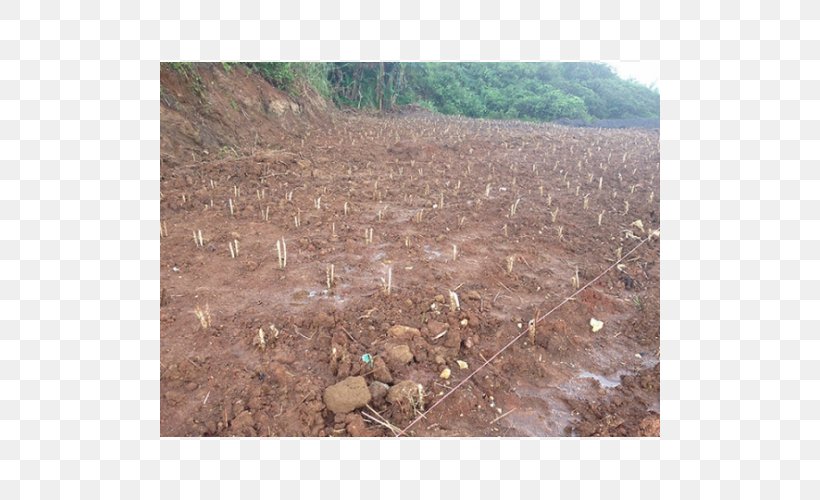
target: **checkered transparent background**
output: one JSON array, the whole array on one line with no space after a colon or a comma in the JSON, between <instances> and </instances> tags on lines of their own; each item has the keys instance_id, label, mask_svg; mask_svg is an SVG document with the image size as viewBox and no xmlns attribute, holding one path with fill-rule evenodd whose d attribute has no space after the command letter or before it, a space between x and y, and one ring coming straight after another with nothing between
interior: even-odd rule
<instances>
[{"instance_id":1,"label":"checkered transparent background","mask_svg":"<svg viewBox=\"0 0 820 500\"><path fill-rule=\"evenodd\" d=\"M820 310L818 306L820 101L820 4L811 1L591 2L443 2L344 2L218 2L6 0L0 9L0 491L3 498L249 498L258 496L328 498L631 498L816 498L820 489ZM626 440L205 440L159 439L159 240L159 60L338 59L655 60L661 67L662 137L662 439Z\"/></svg>"}]
</instances>

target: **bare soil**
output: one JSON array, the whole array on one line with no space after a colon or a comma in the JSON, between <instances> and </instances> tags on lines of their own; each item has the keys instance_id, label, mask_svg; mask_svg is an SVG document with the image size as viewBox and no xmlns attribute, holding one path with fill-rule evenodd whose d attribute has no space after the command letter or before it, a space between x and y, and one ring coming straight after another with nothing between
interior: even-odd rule
<instances>
[{"instance_id":1,"label":"bare soil","mask_svg":"<svg viewBox=\"0 0 820 500\"><path fill-rule=\"evenodd\" d=\"M574 275L583 287L659 226L659 147L657 130L604 130L438 116L419 110L379 116L322 109L281 94L254 76L210 67L201 71L206 88L196 94L180 75L163 73L161 193L161 435L166 436L394 436L390 426L404 428L523 330L532 318L547 311L575 292ZM406 431L409 436L659 436L659 241L652 239L540 323ZM361 375L372 393L366 405L338 415L326 407L326 388ZM281 269L276 240L287 245L287 264ZM368 399L357 379L354 389L356 406ZM346 408L342 390L335 392L334 407ZM590 318L604 321L603 329L592 333ZM229 247L238 244L238 254L233 259ZM335 278L328 288L329 265Z\"/></svg>"}]
</instances>

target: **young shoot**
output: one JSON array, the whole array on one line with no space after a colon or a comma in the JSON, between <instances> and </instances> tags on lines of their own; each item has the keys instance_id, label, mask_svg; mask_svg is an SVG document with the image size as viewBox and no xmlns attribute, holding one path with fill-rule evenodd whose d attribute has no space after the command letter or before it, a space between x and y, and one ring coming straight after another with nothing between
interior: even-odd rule
<instances>
[{"instance_id":1,"label":"young shoot","mask_svg":"<svg viewBox=\"0 0 820 500\"><path fill-rule=\"evenodd\" d=\"M382 278L383 289L386 295L390 296L392 289L392 266L387 268L387 278Z\"/></svg>"},{"instance_id":2,"label":"young shoot","mask_svg":"<svg viewBox=\"0 0 820 500\"><path fill-rule=\"evenodd\" d=\"M285 242L284 238L279 239L281 240L277 240L276 244L278 257L279 267L281 269L285 269L287 262L287 251Z\"/></svg>"},{"instance_id":3,"label":"young shoot","mask_svg":"<svg viewBox=\"0 0 820 500\"><path fill-rule=\"evenodd\" d=\"M450 310L452 311L456 311L460 310L460 303L458 295L455 291L450 290L449 292L450 304Z\"/></svg>"},{"instance_id":4,"label":"young shoot","mask_svg":"<svg viewBox=\"0 0 820 500\"><path fill-rule=\"evenodd\" d=\"M326 270L326 279L327 289L330 290L332 289L335 283L335 275L334 277L335 269L335 264L328 264Z\"/></svg>"},{"instance_id":5,"label":"young shoot","mask_svg":"<svg viewBox=\"0 0 820 500\"><path fill-rule=\"evenodd\" d=\"M208 304L207 303L204 310L198 304L195 308L194 313L199 321L202 328L205 329L209 328L211 324L211 317Z\"/></svg>"}]
</instances>

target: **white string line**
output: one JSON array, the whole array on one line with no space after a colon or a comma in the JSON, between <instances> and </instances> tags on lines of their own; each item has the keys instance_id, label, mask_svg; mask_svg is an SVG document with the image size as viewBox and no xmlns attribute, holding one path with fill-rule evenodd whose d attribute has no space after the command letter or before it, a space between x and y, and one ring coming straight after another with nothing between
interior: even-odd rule
<instances>
[{"instance_id":1,"label":"white string line","mask_svg":"<svg viewBox=\"0 0 820 500\"><path fill-rule=\"evenodd\" d=\"M524 335L529 332L529 324L528 327L522 331L511 340L508 343L461 381L443 396L402 430L398 433L397 437L403 435L415 424L426 417L428 413L465 383L507 349ZM533 326L541 321L561 307L613 269L631 254L652 238L651 233L632 249L606 269L572 294L561 301L561 302L539 318L535 319Z\"/></svg>"}]
</instances>

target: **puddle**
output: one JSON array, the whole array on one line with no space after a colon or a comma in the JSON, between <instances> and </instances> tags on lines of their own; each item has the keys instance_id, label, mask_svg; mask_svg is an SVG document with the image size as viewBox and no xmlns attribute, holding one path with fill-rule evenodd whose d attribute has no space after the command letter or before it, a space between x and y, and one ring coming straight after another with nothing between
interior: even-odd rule
<instances>
[{"instance_id":1,"label":"puddle","mask_svg":"<svg viewBox=\"0 0 820 500\"><path fill-rule=\"evenodd\" d=\"M442 257L442 253L436 250L434 250L428 245L424 245L424 250L426 254L431 255L436 258L438 258Z\"/></svg>"},{"instance_id":2,"label":"puddle","mask_svg":"<svg viewBox=\"0 0 820 500\"><path fill-rule=\"evenodd\" d=\"M601 375L596 374L585 371L582 371L578 377L579 378L591 378L597 381L604 388L611 388L619 386L621 383L620 376L619 374L617 379L613 379L607 378Z\"/></svg>"}]
</instances>

